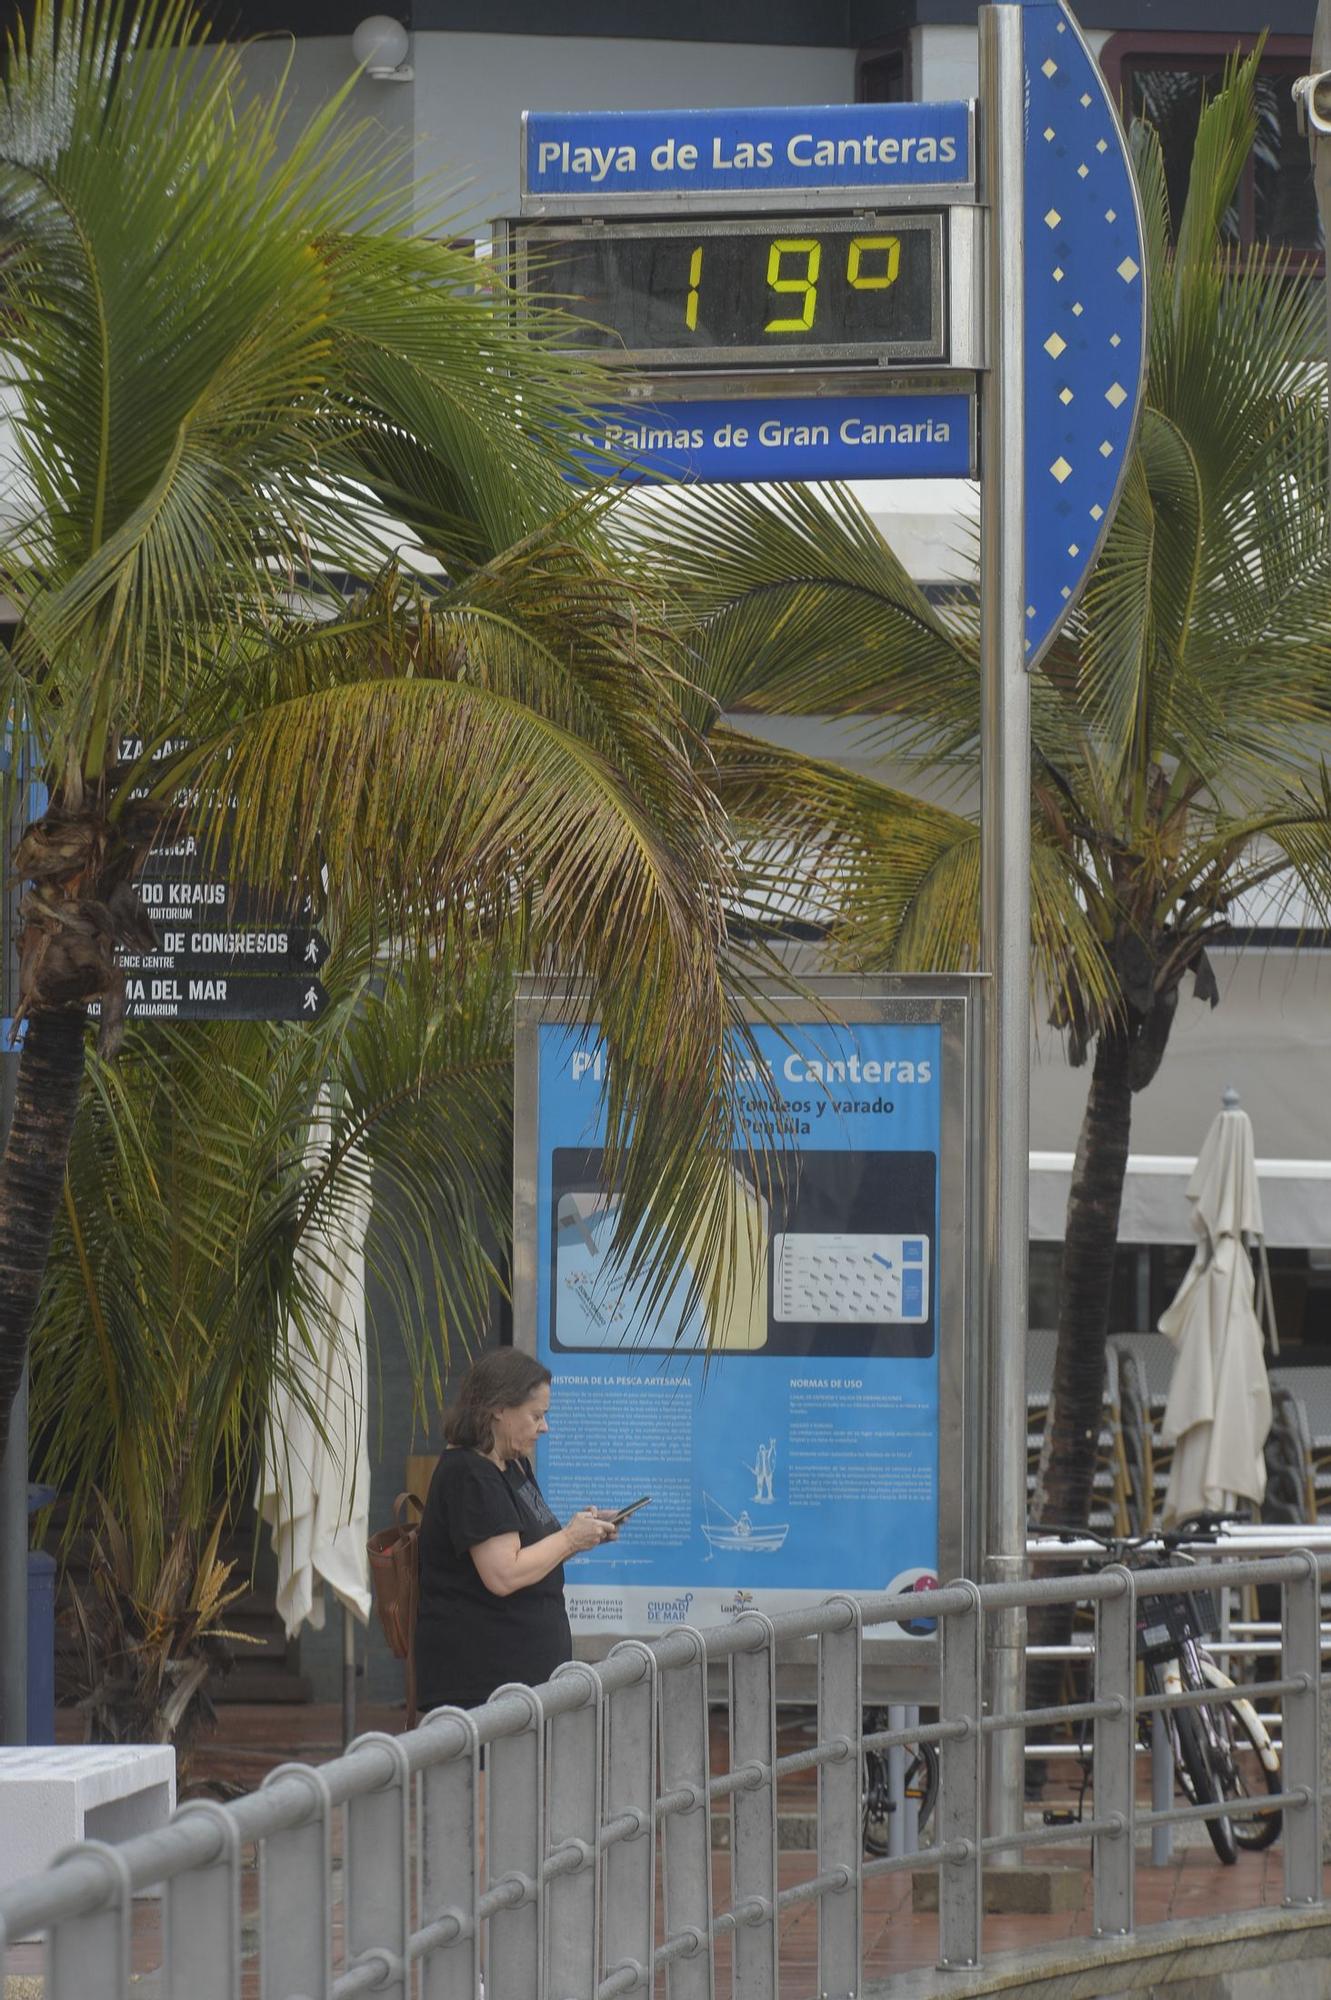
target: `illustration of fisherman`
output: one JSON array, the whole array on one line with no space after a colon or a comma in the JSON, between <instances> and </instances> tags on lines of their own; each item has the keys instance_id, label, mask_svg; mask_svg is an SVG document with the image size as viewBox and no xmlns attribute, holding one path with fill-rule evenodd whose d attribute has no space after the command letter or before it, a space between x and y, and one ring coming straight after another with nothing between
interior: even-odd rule
<instances>
[{"instance_id":1,"label":"illustration of fisherman","mask_svg":"<svg viewBox=\"0 0 1331 2000\"><path fill-rule=\"evenodd\" d=\"M755 1477L754 1503L766 1505L774 1502L775 1439L771 1439L767 1443L759 1445L756 1452L756 1463L745 1466Z\"/></svg>"}]
</instances>

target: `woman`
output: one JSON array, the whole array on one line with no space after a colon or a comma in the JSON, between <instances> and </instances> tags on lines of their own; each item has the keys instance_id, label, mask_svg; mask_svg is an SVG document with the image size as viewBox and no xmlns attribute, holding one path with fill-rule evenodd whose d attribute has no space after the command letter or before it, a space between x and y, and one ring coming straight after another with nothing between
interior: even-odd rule
<instances>
[{"instance_id":1,"label":"woman","mask_svg":"<svg viewBox=\"0 0 1331 2000\"><path fill-rule=\"evenodd\" d=\"M470 1370L445 1426L446 1444L431 1481L419 1534L420 1590L415 1646L419 1709L423 1715L439 1705L478 1706L506 1681L540 1685L572 1654L571 1633L563 1600L563 1561L615 1538L616 1525L589 1506L561 1526L538 1490L530 1460L537 1438L548 1431L551 1372L534 1359L510 1347L484 1354Z\"/></svg>"}]
</instances>

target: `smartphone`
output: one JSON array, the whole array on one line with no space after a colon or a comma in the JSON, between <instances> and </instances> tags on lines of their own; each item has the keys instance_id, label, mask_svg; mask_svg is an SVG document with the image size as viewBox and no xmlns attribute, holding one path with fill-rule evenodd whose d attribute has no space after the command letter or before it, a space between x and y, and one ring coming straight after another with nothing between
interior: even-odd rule
<instances>
[{"instance_id":1,"label":"smartphone","mask_svg":"<svg viewBox=\"0 0 1331 2000\"><path fill-rule=\"evenodd\" d=\"M615 1512L612 1517L614 1524L619 1525L639 1509L649 1503L652 1495L645 1495Z\"/></svg>"}]
</instances>

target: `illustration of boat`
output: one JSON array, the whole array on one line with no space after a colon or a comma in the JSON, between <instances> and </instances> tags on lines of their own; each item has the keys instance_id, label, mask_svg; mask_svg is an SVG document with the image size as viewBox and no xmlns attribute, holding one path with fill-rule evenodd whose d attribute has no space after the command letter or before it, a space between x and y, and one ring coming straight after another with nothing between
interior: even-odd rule
<instances>
[{"instance_id":1,"label":"illustration of boat","mask_svg":"<svg viewBox=\"0 0 1331 2000\"><path fill-rule=\"evenodd\" d=\"M713 1551L727 1552L772 1553L781 1549L789 1532L789 1524L775 1524L764 1522L755 1526L746 1509L736 1518L704 1491L703 1496L705 1513L713 1509L724 1518L725 1525L717 1525L708 1517L702 1522L702 1532Z\"/></svg>"}]
</instances>

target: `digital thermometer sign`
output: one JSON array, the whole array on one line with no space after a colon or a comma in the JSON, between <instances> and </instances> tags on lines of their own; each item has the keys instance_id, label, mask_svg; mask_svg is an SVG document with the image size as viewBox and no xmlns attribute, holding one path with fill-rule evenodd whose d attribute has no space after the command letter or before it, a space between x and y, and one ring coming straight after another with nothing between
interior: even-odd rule
<instances>
[{"instance_id":1,"label":"digital thermometer sign","mask_svg":"<svg viewBox=\"0 0 1331 2000\"><path fill-rule=\"evenodd\" d=\"M913 210L831 218L800 214L719 220L643 220L622 224L519 224L515 226L516 280L522 295L573 315L570 343L608 360L641 367L943 362L948 359L946 219L943 213Z\"/></svg>"}]
</instances>

